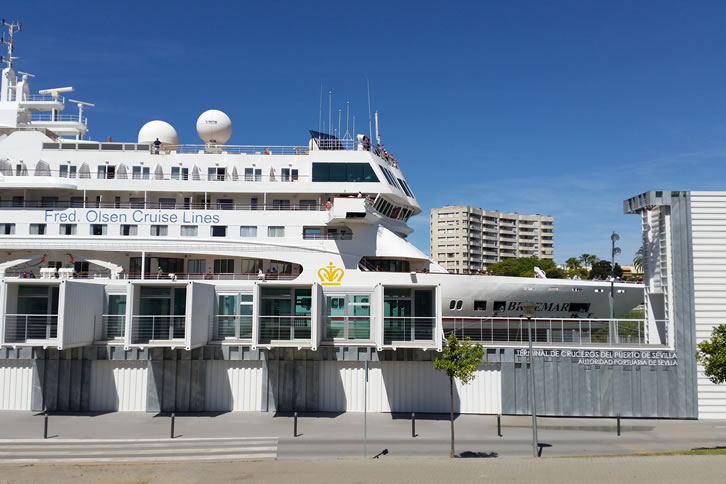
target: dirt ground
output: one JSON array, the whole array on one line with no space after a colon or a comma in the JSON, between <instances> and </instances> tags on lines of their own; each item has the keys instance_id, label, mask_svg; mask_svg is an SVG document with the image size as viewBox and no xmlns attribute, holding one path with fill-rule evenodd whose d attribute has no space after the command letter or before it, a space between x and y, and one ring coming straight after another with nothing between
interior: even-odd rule
<instances>
[{"instance_id":1,"label":"dirt ground","mask_svg":"<svg viewBox=\"0 0 726 484\"><path fill-rule=\"evenodd\" d=\"M615 483L636 482L640 484L654 482L659 484L688 482L707 483L724 483L723 470L726 464L726 456L659 456L655 457L569 458L487 458L453 459L443 458L347 459L253 461L223 462L177 462L173 463L93 465L49 464L22 465L0 464L0 484L33 482L62 483L122 483L126 484L159 483L200 483L209 484L222 482L289 483L353 483L376 482L407 483L474 482L521 483L544 482L571 483L610 482Z\"/></svg>"}]
</instances>

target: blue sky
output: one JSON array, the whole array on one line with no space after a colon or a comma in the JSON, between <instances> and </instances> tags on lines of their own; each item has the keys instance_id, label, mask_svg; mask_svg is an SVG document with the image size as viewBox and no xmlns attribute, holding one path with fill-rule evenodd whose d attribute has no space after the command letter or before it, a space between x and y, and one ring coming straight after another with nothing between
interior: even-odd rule
<instances>
[{"instance_id":1,"label":"blue sky","mask_svg":"<svg viewBox=\"0 0 726 484\"><path fill-rule=\"evenodd\" d=\"M24 23L17 40L18 69L36 74L32 89L74 85L74 98L96 103L88 112L92 139L135 140L139 128L151 118L173 123L184 143L198 143L194 123L202 110L223 109L233 120L232 144L306 145L308 129L318 128L321 85L333 91L334 124L349 99L358 132L368 132L366 82L370 81L373 109L380 111L382 140L398 160L424 211L410 221L416 230L410 239L426 252L429 244L428 209L446 204L467 204L488 209L555 216L555 254L558 262L587 252L609 259L611 230L621 233L621 264L628 264L640 243L640 219L622 212L622 200L649 190L723 190L726 156L726 38L724 2L613 1L387 2L121 2L73 2L73 9L44 1L4 3L0 16Z\"/></svg>"}]
</instances>

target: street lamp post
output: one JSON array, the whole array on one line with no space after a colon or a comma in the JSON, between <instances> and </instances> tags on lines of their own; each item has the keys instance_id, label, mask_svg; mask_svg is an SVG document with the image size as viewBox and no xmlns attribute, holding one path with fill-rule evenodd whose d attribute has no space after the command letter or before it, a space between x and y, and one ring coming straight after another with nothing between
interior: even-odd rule
<instances>
[{"instance_id":1,"label":"street lamp post","mask_svg":"<svg viewBox=\"0 0 726 484\"><path fill-rule=\"evenodd\" d=\"M533 365L533 344L531 326L531 321L536 312L536 305L532 302L526 302L521 305L528 322L529 357L528 386L529 402L532 418L532 445L533 457L538 457L538 442L537 429L536 410L535 387L535 381Z\"/></svg>"},{"instance_id":2,"label":"street lamp post","mask_svg":"<svg viewBox=\"0 0 726 484\"><path fill-rule=\"evenodd\" d=\"M611 269L610 274L611 286L609 302L610 306L609 335L609 340L611 344L616 344L618 339L617 337L614 317L614 293L615 271L615 256L621 254L621 249L615 246L615 242L619 240L620 238L618 234L612 231L611 238Z\"/></svg>"}]
</instances>

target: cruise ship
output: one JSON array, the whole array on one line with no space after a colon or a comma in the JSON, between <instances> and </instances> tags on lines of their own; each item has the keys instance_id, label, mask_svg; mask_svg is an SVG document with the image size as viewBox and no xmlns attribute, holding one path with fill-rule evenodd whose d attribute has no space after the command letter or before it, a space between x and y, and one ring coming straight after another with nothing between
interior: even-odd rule
<instances>
[{"instance_id":1,"label":"cruise ship","mask_svg":"<svg viewBox=\"0 0 726 484\"><path fill-rule=\"evenodd\" d=\"M338 136L311 130L299 146L231 145L232 122L224 112L211 108L196 120L200 144L183 144L168 122L153 119L139 129L137 140L88 141L84 102L67 99L72 86L30 92L31 75L14 70L13 43L20 26L6 23L8 48L0 92L0 409L181 411L284 410L346 411L367 408L373 411L445 411L449 394L437 391L440 376L433 372L431 361L452 331L487 345L487 361L478 380L488 389L483 400L464 387L459 411L502 412L501 356L530 342L522 304L528 300L537 304L532 339L537 346L666 345L667 331L654 319L620 321L612 319L643 303L643 286L638 284L450 274L406 239L412 230L407 221L422 211L400 163L366 135ZM367 403L357 397L364 363L369 361L378 386ZM67 103L76 105L77 113L65 115Z\"/></svg>"}]
</instances>

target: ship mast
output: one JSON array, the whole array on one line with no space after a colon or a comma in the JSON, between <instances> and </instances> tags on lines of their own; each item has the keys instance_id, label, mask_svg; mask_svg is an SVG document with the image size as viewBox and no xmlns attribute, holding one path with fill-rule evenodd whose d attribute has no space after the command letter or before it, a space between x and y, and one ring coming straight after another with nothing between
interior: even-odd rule
<instances>
[{"instance_id":1,"label":"ship mast","mask_svg":"<svg viewBox=\"0 0 726 484\"><path fill-rule=\"evenodd\" d=\"M1 24L8 29L8 39L0 38L0 44L7 45L8 53L7 58L3 59L0 55L0 60L6 64L8 68L12 68L12 61L18 57L13 57L13 40L15 32L22 32L22 24L16 23L9 23L4 19L2 19Z\"/></svg>"}]
</instances>

